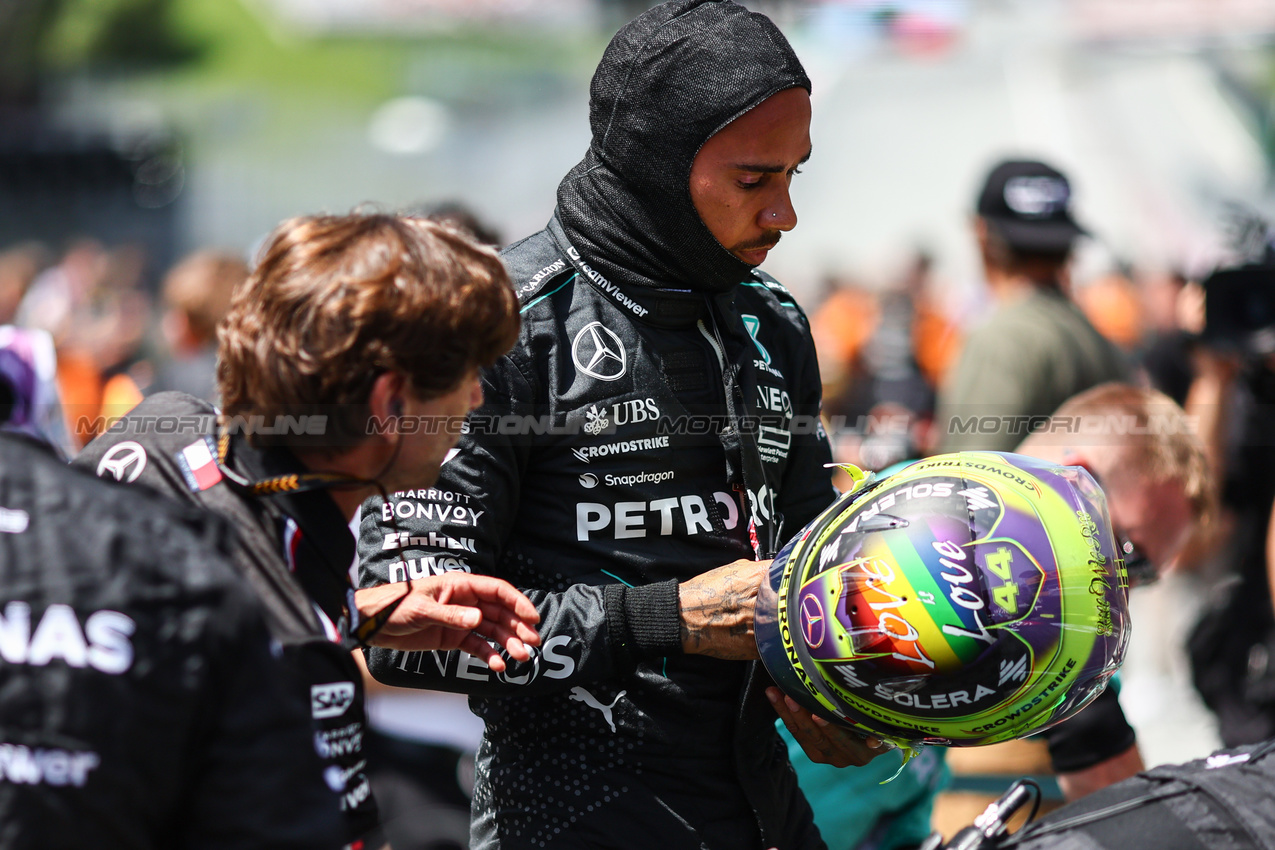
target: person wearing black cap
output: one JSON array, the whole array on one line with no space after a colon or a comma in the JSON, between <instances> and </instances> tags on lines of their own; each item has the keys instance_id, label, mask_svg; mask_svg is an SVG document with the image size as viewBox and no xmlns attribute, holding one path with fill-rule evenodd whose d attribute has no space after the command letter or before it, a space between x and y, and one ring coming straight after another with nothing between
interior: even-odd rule
<instances>
[{"instance_id":1,"label":"person wearing black cap","mask_svg":"<svg viewBox=\"0 0 1275 850\"><path fill-rule=\"evenodd\" d=\"M1032 430L1032 417L1046 417L1070 396L1101 383L1126 378L1127 365L1117 348L1097 332L1068 296L1068 266L1075 241L1087 233L1070 214L1071 184L1062 173L1040 161L1009 160L993 167L978 197L975 230L986 280L997 306L992 315L971 333L954 368L944 379L937 404L941 451L980 450L1010 451Z\"/></svg>"},{"instance_id":2,"label":"person wearing black cap","mask_svg":"<svg viewBox=\"0 0 1275 850\"><path fill-rule=\"evenodd\" d=\"M832 731L790 711L759 667L751 623L756 590L776 547L833 501L828 440L819 424L820 380L806 318L786 289L756 268L796 221L788 184L810 154L810 82L790 46L770 20L729 1L674 0L639 16L614 36L591 83L589 151L559 186L556 211L545 230L513 245L503 254L521 298L522 332L514 349L483 374L485 400L435 486L365 503L359 544L363 585L400 581L425 564L451 559L470 569L507 578L525 592L540 612L541 649L534 663L514 663L500 676L464 654L369 650L368 669L385 684L466 692L485 725L473 801L471 842L474 847L806 848L823 846L774 729L776 712L796 726L799 739L833 763L867 763L880 743ZM462 531L448 514L459 506L474 525Z\"/></svg>"}]
</instances>

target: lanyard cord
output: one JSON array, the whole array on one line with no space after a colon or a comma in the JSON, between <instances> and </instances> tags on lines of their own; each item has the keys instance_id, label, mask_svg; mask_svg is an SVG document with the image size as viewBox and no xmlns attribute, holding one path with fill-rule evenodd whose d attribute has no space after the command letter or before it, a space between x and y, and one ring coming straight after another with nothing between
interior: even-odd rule
<instances>
[{"instance_id":1,"label":"lanyard cord","mask_svg":"<svg viewBox=\"0 0 1275 850\"><path fill-rule=\"evenodd\" d=\"M231 486L252 497L300 493L326 489L374 487L385 503L389 504L389 496L380 479L396 464L402 445L401 436L387 462L374 478L367 479L342 473L322 472L293 473L253 481L230 469L228 463L231 441L231 433L224 428L219 432L214 460L220 472ZM403 592L365 619L361 616L356 604L355 589L347 584L345 596L346 615L339 627L345 644L350 644L349 648L364 647L380 632L403 601L411 594L412 586L409 579ZM396 533L401 533L395 516L391 511L391 520ZM399 559L407 576L407 568L400 550Z\"/></svg>"},{"instance_id":2,"label":"lanyard cord","mask_svg":"<svg viewBox=\"0 0 1275 850\"><path fill-rule=\"evenodd\" d=\"M243 490L247 495L255 497L281 494L298 493L331 488L350 488L371 486L380 487L379 480L398 458L398 444L388 463L374 479L365 479L341 473L321 472L292 473L253 481L230 469L228 465L231 436L229 430L222 430L218 438L215 459L219 470L235 489Z\"/></svg>"}]
</instances>

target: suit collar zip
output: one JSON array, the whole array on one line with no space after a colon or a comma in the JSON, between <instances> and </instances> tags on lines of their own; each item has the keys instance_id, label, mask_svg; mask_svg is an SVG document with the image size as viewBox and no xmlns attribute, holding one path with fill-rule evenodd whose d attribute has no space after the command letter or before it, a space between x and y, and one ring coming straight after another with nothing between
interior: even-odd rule
<instances>
[{"instance_id":1,"label":"suit collar zip","mask_svg":"<svg viewBox=\"0 0 1275 850\"><path fill-rule=\"evenodd\" d=\"M710 306L708 320L699 325L699 331L714 350L721 368L725 407L730 421L730 426L718 434L726 453L730 480L737 489L742 489L744 499L749 509L749 538L758 559L774 557L781 541L783 518L778 512L770 495L764 468L753 431L744 424L751 411L743 390L743 386L754 386L756 382L751 359L738 356L738 351L747 351L746 330L743 325L732 292L705 296L706 304Z\"/></svg>"}]
</instances>

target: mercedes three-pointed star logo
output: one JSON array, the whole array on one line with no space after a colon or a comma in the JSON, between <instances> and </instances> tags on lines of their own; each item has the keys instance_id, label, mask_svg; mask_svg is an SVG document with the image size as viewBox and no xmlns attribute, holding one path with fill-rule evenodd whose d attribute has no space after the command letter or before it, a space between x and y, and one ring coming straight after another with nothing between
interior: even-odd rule
<instances>
[{"instance_id":1,"label":"mercedes three-pointed star logo","mask_svg":"<svg viewBox=\"0 0 1275 850\"><path fill-rule=\"evenodd\" d=\"M821 645L826 635L827 625L823 607L815 593L808 593L800 600L800 618L802 630L809 648L816 649Z\"/></svg>"},{"instance_id":2,"label":"mercedes three-pointed star logo","mask_svg":"<svg viewBox=\"0 0 1275 850\"><path fill-rule=\"evenodd\" d=\"M612 331L600 322L594 321L583 327L574 338L572 345L572 358L577 369L583 374L605 381L614 381L624 376L627 364L626 350L620 338Z\"/></svg>"},{"instance_id":3,"label":"mercedes three-pointed star logo","mask_svg":"<svg viewBox=\"0 0 1275 850\"><path fill-rule=\"evenodd\" d=\"M99 477L108 472L117 482L132 483L141 475L147 465L147 456L143 447L135 441L124 441L114 446L102 457L95 472Z\"/></svg>"}]
</instances>

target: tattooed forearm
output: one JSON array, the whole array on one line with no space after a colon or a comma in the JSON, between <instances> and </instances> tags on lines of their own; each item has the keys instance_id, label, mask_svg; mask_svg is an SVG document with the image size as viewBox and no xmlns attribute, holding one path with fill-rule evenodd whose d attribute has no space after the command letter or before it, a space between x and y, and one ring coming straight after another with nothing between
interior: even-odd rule
<instances>
[{"instance_id":1,"label":"tattooed forearm","mask_svg":"<svg viewBox=\"0 0 1275 850\"><path fill-rule=\"evenodd\" d=\"M768 561L737 561L682 583L679 587L681 614L681 635L684 651L690 654L701 654L729 660L750 660L758 657L753 630L754 610L758 588L768 566Z\"/></svg>"}]
</instances>

